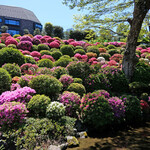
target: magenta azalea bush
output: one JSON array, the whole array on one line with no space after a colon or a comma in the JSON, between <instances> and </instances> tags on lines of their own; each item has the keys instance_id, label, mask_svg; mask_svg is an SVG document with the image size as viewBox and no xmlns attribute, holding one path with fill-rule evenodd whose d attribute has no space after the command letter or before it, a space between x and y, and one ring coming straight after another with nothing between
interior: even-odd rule
<instances>
[{"instance_id":1,"label":"magenta azalea bush","mask_svg":"<svg viewBox=\"0 0 150 150\"><path fill-rule=\"evenodd\" d=\"M15 127L20 126L20 123L23 123L25 121L26 115L28 112L27 108L26 108L25 104L18 102L6 102L1 105L0 106L0 126L3 130L3 128L7 129L7 127L11 127L11 128Z\"/></svg>"},{"instance_id":2,"label":"magenta azalea bush","mask_svg":"<svg viewBox=\"0 0 150 150\"><path fill-rule=\"evenodd\" d=\"M17 46L18 44L18 42L13 38L9 38L9 39L5 41L5 45L8 46L9 44L13 44Z\"/></svg>"},{"instance_id":3,"label":"magenta azalea bush","mask_svg":"<svg viewBox=\"0 0 150 150\"><path fill-rule=\"evenodd\" d=\"M117 97L112 97L108 99L109 103L109 104L112 108L114 113L114 116L117 118L125 117L125 106L123 101Z\"/></svg>"},{"instance_id":4,"label":"magenta azalea bush","mask_svg":"<svg viewBox=\"0 0 150 150\"><path fill-rule=\"evenodd\" d=\"M32 47L33 43L32 45L32 42L28 41L20 41L22 42L18 43L17 47L19 48L17 49L28 50L30 51Z\"/></svg>"},{"instance_id":5,"label":"magenta azalea bush","mask_svg":"<svg viewBox=\"0 0 150 150\"><path fill-rule=\"evenodd\" d=\"M13 101L25 103L29 102L29 100L33 97L31 96L37 92L35 90L30 88L31 87L24 87L19 89L18 87L15 91L7 91L3 92L0 96L0 105L1 105L6 102L11 102Z\"/></svg>"},{"instance_id":6,"label":"magenta azalea bush","mask_svg":"<svg viewBox=\"0 0 150 150\"><path fill-rule=\"evenodd\" d=\"M73 117L77 117L80 112L80 103L81 103L80 99L80 95L74 92L64 91L66 92L64 92L59 96L58 100L66 106L66 115Z\"/></svg>"}]
</instances>

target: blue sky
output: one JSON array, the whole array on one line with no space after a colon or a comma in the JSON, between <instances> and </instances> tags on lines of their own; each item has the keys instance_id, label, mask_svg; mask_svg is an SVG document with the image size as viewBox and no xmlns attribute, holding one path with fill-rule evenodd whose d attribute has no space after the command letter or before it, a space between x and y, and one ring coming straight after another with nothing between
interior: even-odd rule
<instances>
[{"instance_id":1,"label":"blue sky","mask_svg":"<svg viewBox=\"0 0 150 150\"><path fill-rule=\"evenodd\" d=\"M47 22L49 22L53 24L53 25L57 25L63 27L65 32L66 29L72 28L72 26L74 23L73 19L73 15L77 14L81 14L82 13L76 10L78 9L74 9L72 10L68 7L62 4L62 0L1 0L0 4L3 5L13 6L26 8L27 9L33 11L42 24L43 25Z\"/></svg>"}]
</instances>

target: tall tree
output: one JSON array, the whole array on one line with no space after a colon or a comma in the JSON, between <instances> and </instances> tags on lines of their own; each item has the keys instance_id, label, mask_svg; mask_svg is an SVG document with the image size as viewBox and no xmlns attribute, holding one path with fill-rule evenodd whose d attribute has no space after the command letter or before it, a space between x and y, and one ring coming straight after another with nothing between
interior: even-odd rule
<instances>
[{"instance_id":1,"label":"tall tree","mask_svg":"<svg viewBox=\"0 0 150 150\"><path fill-rule=\"evenodd\" d=\"M53 32L53 25L49 22L47 23L45 23L44 29L45 31L48 36L52 36Z\"/></svg>"},{"instance_id":2,"label":"tall tree","mask_svg":"<svg viewBox=\"0 0 150 150\"><path fill-rule=\"evenodd\" d=\"M82 21L84 21L84 25L91 27L100 27L106 29L112 30L115 25L119 23L126 22L130 23L130 30L128 35L126 49L124 54L123 63L123 70L127 78L128 78L131 82L134 71L137 60L135 53L136 49L137 41L141 28L143 21L147 14L150 8L150 0L100 0L63 0L63 3L67 5L71 8L74 9L72 8L78 7L80 11L81 9L85 9L89 10L89 14L82 16ZM110 14L108 18L108 15L105 14Z\"/></svg>"},{"instance_id":3,"label":"tall tree","mask_svg":"<svg viewBox=\"0 0 150 150\"><path fill-rule=\"evenodd\" d=\"M53 26L53 35L54 37L58 37L62 39L64 36L63 28L60 26Z\"/></svg>"},{"instance_id":4,"label":"tall tree","mask_svg":"<svg viewBox=\"0 0 150 150\"><path fill-rule=\"evenodd\" d=\"M2 26L1 27L1 31L2 33L6 33L8 29L8 26L4 25Z\"/></svg>"}]
</instances>

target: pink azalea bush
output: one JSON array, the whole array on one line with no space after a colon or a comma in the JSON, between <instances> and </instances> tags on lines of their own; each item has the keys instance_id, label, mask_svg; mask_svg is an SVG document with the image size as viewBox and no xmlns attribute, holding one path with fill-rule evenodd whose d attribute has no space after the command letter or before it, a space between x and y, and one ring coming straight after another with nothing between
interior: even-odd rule
<instances>
[{"instance_id":1,"label":"pink azalea bush","mask_svg":"<svg viewBox=\"0 0 150 150\"><path fill-rule=\"evenodd\" d=\"M40 58L41 56L40 52L34 51L29 54L33 57L35 57Z\"/></svg>"},{"instance_id":2,"label":"pink azalea bush","mask_svg":"<svg viewBox=\"0 0 150 150\"><path fill-rule=\"evenodd\" d=\"M11 37L12 38L10 38L5 41L5 45L8 46L9 44L13 44L17 46L18 44L18 43L15 39Z\"/></svg>"},{"instance_id":3,"label":"pink azalea bush","mask_svg":"<svg viewBox=\"0 0 150 150\"><path fill-rule=\"evenodd\" d=\"M81 104L80 99L80 95L76 94L78 93L66 91L64 92L59 96L58 100L66 106L66 115L73 117L77 117L77 115L80 111L80 102Z\"/></svg>"},{"instance_id":4,"label":"pink azalea bush","mask_svg":"<svg viewBox=\"0 0 150 150\"><path fill-rule=\"evenodd\" d=\"M20 38L20 42L23 41L27 41L32 42L32 38L28 36L23 36Z\"/></svg>"},{"instance_id":5,"label":"pink azalea bush","mask_svg":"<svg viewBox=\"0 0 150 150\"><path fill-rule=\"evenodd\" d=\"M25 103L29 102L29 100L33 97L31 96L37 92L35 90L30 88L31 87L24 87L22 88L19 89L19 88L14 91L7 91L3 92L0 96L0 105L1 105L6 102L11 102L13 101Z\"/></svg>"},{"instance_id":6,"label":"pink azalea bush","mask_svg":"<svg viewBox=\"0 0 150 150\"><path fill-rule=\"evenodd\" d=\"M35 37L32 39L32 43L35 45L41 44L41 40Z\"/></svg>"},{"instance_id":7,"label":"pink azalea bush","mask_svg":"<svg viewBox=\"0 0 150 150\"><path fill-rule=\"evenodd\" d=\"M32 42L28 41L20 41L22 42L18 43L17 47L19 48L17 49L28 50L30 51L32 47L33 43L32 45Z\"/></svg>"},{"instance_id":8,"label":"pink azalea bush","mask_svg":"<svg viewBox=\"0 0 150 150\"><path fill-rule=\"evenodd\" d=\"M49 59L54 62L55 61L53 57L49 55L44 55L40 58L43 59Z\"/></svg>"},{"instance_id":9,"label":"pink azalea bush","mask_svg":"<svg viewBox=\"0 0 150 150\"><path fill-rule=\"evenodd\" d=\"M52 42L48 45L52 48L59 48L60 44L58 42L54 41Z\"/></svg>"},{"instance_id":10,"label":"pink azalea bush","mask_svg":"<svg viewBox=\"0 0 150 150\"><path fill-rule=\"evenodd\" d=\"M20 125L20 123L23 123L24 122L26 118L26 113L27 115L28 111L25 105L25 104L18 102L6 102L1 105L0 106L0 127L3 128L7 129L7 127L12 127L10 128L16 127Z\"/></svg>"},{"instance_id":11,"label":"pink azalea bush","mask_svg":"<svg viewBox=\"0 0 150 150\"><path fill-rule=\"evenodd\" d=\"M17 83L12 83L11 87L11 91L13 91L17 89L20 89L22 87Z\"/></svg>"}]
</instances>

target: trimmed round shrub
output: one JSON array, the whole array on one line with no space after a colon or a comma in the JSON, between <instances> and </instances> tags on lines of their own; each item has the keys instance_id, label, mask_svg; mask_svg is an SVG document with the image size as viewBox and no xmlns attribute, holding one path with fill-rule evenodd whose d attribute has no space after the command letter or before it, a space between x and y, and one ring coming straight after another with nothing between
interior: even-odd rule
<instances>
[{"instance_id":1,"label":"trimmed round shrub","mask_svg":"<svg viewBox=\"0 0 150 150\"><path fill-rule=\"evenodd\" d=\"M28 110L27 110L25 105L23 103L15 102L9 102L5 103L1 105L0 106L0 123L1 129L5 130L6 128L8 131L8 128L12 128L10 129L15 128L21 126L21 124L25 121L26 117L26 115L28 112Z\"/></svg>"},{"instance_id":2,"label":"trimmed round shrub","mask_svg":"<svg viewBox=\"0 0 150 150\"><path fill-rule=\"evenodd\" d=\"M27 106L27 107L29 111L29 115L35 117L33 116L38 117L45 117L46 115L46 110L47 106L51 103L51 99L47 96L43 95L36 94L38 95L34 95L29 102Z\"/></svg>"},{"instance_id":3,"label":"trimmed round shrub","mask_svg":"<svg viewBox=\"0 0 150 150\"><path fill-rule=\"evenodd\" d=\"M11 47L17 49L17 46L14 44L10 44L6 47Z\"/></svg>"},{"instance_id":4,"label":"trimmed round shrub","mask_svg":"<svg viewBox=\"0 0 150 150\"><path fill-rule=\"evenodd\" d=\"M75 56L74 55L74 48L73 50L72 46L68 45L63 45L62 47L61 45L60 51L61 51L63 55L69 55L71 57Z\"/></svg>"},{"instance_id":5,"label":"trimmed round shrub","mask_svg":"<svg viewBox=\"0 0 150 150\"><path fill-rule=\"evenodd\" d=\"M74 82L73 80L73 83L78 83L82 84L83 82L84 81L80 78L73 78Z\"/></svg>"},{"instance_id":6,"label":"trimmed round shrub","mask_svg":"<svg viewBox=\"0 0 150 150\"><path fill-rule=\"evenodd\" d=\"M62 55L63 54L59 51L53 51L51 54L52 57L56 60L58 60Z\"/></svg>"},{"instance_id":7,"label":"trimmed round shrub","mask_svg":"<svg viewBox=\"0 0 150 150\"><path fill-rule=\"evenodd\" d=\"M92 52L89 52L85 54L89 57L87 58L97 57L97 54Z\"/></svg>"},{"instance_id":8,"label":"trimmed round shrub","mask_svg":"<svg viewBox=\"0 0 150 150\"><path fill-rule=\"evenodd\" d=\"M53 62L49 59L42 59L38 61L38 65L39 67L43 67L52 68L53 66Z\"/></svg>"},{"instance_id":9,"label":"trimmed round shrub","mask_svg":"<svg viewBox=\"0 0 150 150\"><path fill-rule=\"evenodd\" d=\"M69 66L68 64L67 69L69 73L69 75L73 76L75 78L81 78L83 80L89 75L91 71L90 66L87 62L81 62L83 61L75 62L77 61L69 63Z\"/></svg>"},{"instance_id":10,"label":"trimmed round shrub","mask_svg":"<svg viewBox=\"0 0 150 150\"><path fill-rule=\"evenodd\" d=\"M55 61L53 57L50 55L44 55L40 57L42 58L40 59L48 59L52 61L53 63Z\"/></svg>"},{"instance_id":11,"label":"trimmed round shrub","mask_svg":"<svg viewBox=\"0 0 150 150\"><path fill-rule=\"evenodd\" d=\"M123 101L126 107L125 110L125 116L126 122L130 124L130 123L135 124L138 122L138 124L141 120L141 115L142 117L141 112L140 100L135 96L129 95L125 95L120 98L123 100Z\"/></svg>"},{"instance_id":12,"label":"trimmed round shrub","mask_svg":"<svg viewBox=\"0 0 150 150\"><path fill-rule=\"evenodd\" d=\"M6 47L6 48L1 49L0 52L0 66L1 66L6 63L15 63L19 65L20 66L25 63L25 58L23 54L18 50L17 49L9 48Z\"/></svg>"},{"instance_id":13,"label":"trimmed round shrub","mask_svg":"<svg viewBox=\"0 0 150 150\"><path fill-rule=\"evenodd\" d=\"M29 81L33 78L35 77L32 75L24 74L26 75L22 76L21 77L17 83L22 87L28 86L29 85Z\"/></svg>"},{"instance_id":14,"label":"trimmed round shrub","mask_svg":"<svg viewBox=\"0 0 150 150\"><path fill-rule=\"evenodd\" d=\"M66 74L68 74L68 72L66 68L59 66L58 67L54 67L51 69L52 73L52 75L58 79L59 79L61 75Z\"/></svg>"},{"instance_id":15,"label":"trimmed round shrub","mask_svg":"<svg viewBox=\"0 0 150 150\"><path fill-rule=\"evenodd\" d=\"M13 63L14 64L8 63L6 64L5 64L1 67L6 70L7 70L9 74L10 74L12 78L16 76L21 76L21 71L19 66Z\"/></svg>"},{"instance_id":16,"label":"trimmed round shrub","mask_svg":"<svg viewBox=\"0 0 150 150\"><path fill-rule=\"evenodd\" d=\"M76 49L74 52L75 54L78 53L82 55L85 55L87 53L82 49Z\"/></svg>"},{"instance_id":17,"label":"trimmed round shrub","mask_svg":"<svg viewBox=\"0 0 150 150\"><path fill-rule=\"evenodd\" d=\"M72 59L71 58L67 58L63 57L65 58L61 57L56 61L55 61L54 65L57 66L66 67L71 61L72 63Z\"/></svg>"},{"instance_id":18,"label":"trimmed round shrub","mask_svg":"<svg viewBox=\"0 0 150 150\"><path fill-rule=\"evenodd\" d=\"M105 59L105 60L109 61L109 58L112 56L110 54L106 53L100 53L99 55L100 57L104 57Z\"/></svg>"},{"instance_id":19,"label":"trimmed round shrub","mask_svg":"<svg viewBox=\"0 0 150 150\"><path fill-rule=\"evenodd\" d=\"M45 44L39 44L38 47L38 51L40 52L42 50L50 50L49 46Z\"/></svg>"},{"instance_id":20,"label":"trimmed round shrub","mask_svg":"<svg viewBox=\"0 0 150 150\"><path fill-rule=\"evenodd\" d=\"M26 63L36 64L36 62L34 58L30 56L25 56Z\"/></svg>"},{"instance_id":21,"label":"trimmed round shrub","mask_svg":"<svg viewBox=\"0 0 150 150\"><path fill-rule=\"evenodd\" d=\"M29 51L38 51L38 46L37 45L33 45L31 50Z\"/></svg>"},{"instance_id":22,"label":"trimmed round shrub","mask_svg":"<svg viewBox=\"0 0 150 150\"><path fill-rule=\"evenodd\" d=\"M48 50L41 50L40 52L41 56L46 55L51 55L51 52Z\"/></svg>"},{"instance_id":23,"label":"trimmed round shrub","mask_svg":"<svg viewBox=\"0 0 150 150\"><path fill-rule=\"evenodd\" d=\"M86 89L85 88L82 84L78 83L72 83L68 86L67 91L69 91L74 92L80 94L78 95L82 96L84 96L82 95L86 93Z\"/></svg>"},{"instance_id":24,"label":"trimmed round shrub","mask_svg":"<svg viewBox=\"0 0 150 150\"><path fill-rule=\"evenodd\" d=\"M107 46L107 49L116 49L116 47L115 46L110 44L110 45Z\"/></svg>"},{"instance_id":25,"label":"trimmed round shrub","mask_svg":"<svg viewBox=\"0 0 150 150\"><path fill-rule=\"evenodd\" d=\"M114 54L120 54L120 51L116 49L111 49L107 51L112 57Z\"/></svg>"},{"instance_id":26,"label":"trimmed round shrub","mask_svg":"<svg viewBox=\"0 0 150 150\"><path fill-rule=\"evenodd\" d=\"M63 86L61 82L59 80L52 76L48 75L38 75L40 76L36 76L34 79L33 77L29 83L29 86L34 89L36 89L34 90L38 93L36 94L46 94L44 95L51 97L49 98L53 98L53 96L55 96L60 93L60 90L61 92Z\"/></svg>"},{"instance_id":27,"label":"trimmed round shrub","mask_svg":"<svg viewBox=\"0 0 150 150\"><path fill-rule=\"evenodd\" d=\"M34 51L33 51L29 54L33 57L35 57L40 58L41 56L40 52Z\"/></svg>"},{"instance_id":28,"label":"trimmed round shrub","mask_svg":"<svg viewBox=\"0 0 150 150\"><path fill-rule=\"evenodd\" d=\"M9 44L14 44L16 47L18 44L18 43L15 39L11 37L12 38L7 39L5 42L6 46L11 45Z\"/></svg>"},{"instance_id":29,"label":"trimmed round shrub","mask_svg":"<svg viewBox=\"0 0 150 150\"><path fill-rule=\"evenodd\" d=\"M108 102L108 101L104 96L103 94L94 92L93 93L89 93L83 96L81 100L81 104L80 106L81 110L82 118L83 123L87 125L91 131L93 129L100 130L100 132L104 128L112 124L114 117L112 109Z\"/></svg>"},{"instance_id":30,"label":"trimmed round shrub","mask_svg":"<svg viewBox=\"0 0 150 150\"><path fill-rule=\"evenodd\" d=\"M38 45L42 43L41 42L40 39L34 37L33 39L32 37L32 42L34 45Z\"/></svg>"},{"instance_id":31,"label":"trimmed round shrub","mask_svg":"<svg viewBox=\"0 0 150 150\"><path fill-rule=\"evenodd\" d=\"M33 46L32 42L28 41L20 41L22 42L18 43L17 47L19 48L17 49L28 50L30 51L32 48L32 44Z\"/></svg>"},{"instance_id":32,"label":"trimmed round shrub","mask_svg":"<svg viewBox=\"0 0 150 150\"><path fill-rule=\"evenodd\" d=\"M4 48L5 46L6 48L6 45L2 43L0 43L0 49Z\"/></svg>"},{"instance_id":33,"label":"trimmed round shrub","mask_svg":"<svg viewBox=\"0 0 150 150\"><path fill-rule=\"evenodd\" d=\"M50 103L47 108L46 113L47 118L57 120L63 116L65 116L65 107L62 103L55 101L54 101Z\"/></svg>"},{"instance_id":34,"label":"trimmed round shrub","mask_svg":"<svg viewBox=\"0 0 150 150\"><path fill-rule=\"evenodd\" d=\"M30 36L26 35L25 35L21 37L20 40L21 41L28 41L32 42L32 38Z\"/></svg>"},{"instance_id":35,"label":"trimmed round shrub","mask_svg":"<svg viewBox=\"0 0 150 150\"><path fill-rule=\"evenodd\" d=\"M57 48L52 48L51 47L50 52L59 51L61 51Z\"/></svg>"},{"instance_id":36,"label":"trimmed round shrub","mask_svg":"<svg viewBox=\"0 0 150 150\"><path fill-rule=\"evenodd\" d=\"M9 73L7 72L9 71L4 70L6 69L0 68L0 94L5 91L10 90L11 81L11 77Z\"/></svg>"},{"instance_id":37,"label":"trimmed round shrub","mask_svg":"<svg viewBox=\"0 0 150 150\"><path fill-rule=\"evenodd\" d=\"M87 48L87 52L92 52L97 54L98 57L100 53L99 51L99 48L95 46L88 46Z\"/></svg>"},{"instance_id":38,"label":"trimmed round shrub","mask_svg":"<svg viewBox=\"0 0 150 150\"><path fill-rule=\"evenodd\" d=\"M80 102L81 104L80 99L80 95L76 94L78 93L66 91L64 92L59 96L58 100L66 106L66 114L69 116L73 117L77 117L78 115L79 113L80 115Z\"/></svg>"}]
</instances>

